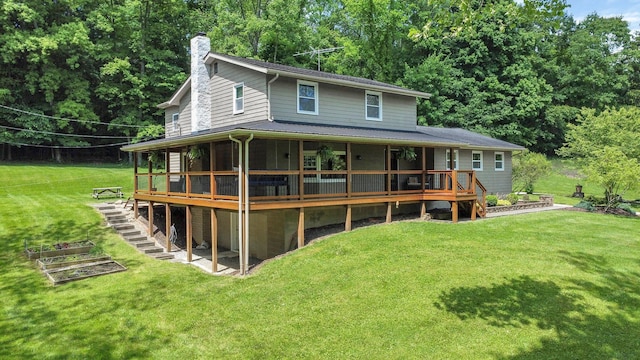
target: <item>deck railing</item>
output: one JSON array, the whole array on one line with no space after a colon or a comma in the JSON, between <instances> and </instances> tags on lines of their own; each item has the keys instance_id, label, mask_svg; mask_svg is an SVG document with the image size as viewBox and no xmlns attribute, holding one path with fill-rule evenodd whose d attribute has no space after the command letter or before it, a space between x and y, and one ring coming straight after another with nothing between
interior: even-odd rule
<instances>
[{"instance_id":1,"label":"deck railing","mask_svg":"<svg viewBox=\"0 0 640 360\"><path fill-rule=\"evenodd\" d=\"M250 170L247 178L250 198L254 201L298 200L305 199L377 196L418 193L467 194L475 194L477 183L474 171L468 170L457 171L445 170L394 170L390 171L380 170L324 171L288 171ZM154 173L136 173L136 193L166 196L173 196L219 200L237 200L239 184L237 171L193 171L189 172Z\"/></svg>"}]
</instances>

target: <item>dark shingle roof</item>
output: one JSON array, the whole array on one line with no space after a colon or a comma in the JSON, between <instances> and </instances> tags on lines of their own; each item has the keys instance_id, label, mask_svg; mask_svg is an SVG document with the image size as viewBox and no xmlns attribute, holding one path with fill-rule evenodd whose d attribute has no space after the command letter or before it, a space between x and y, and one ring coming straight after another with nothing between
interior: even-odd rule
<instances>
[{"instance_id":1,"label":"dark shingle roof","mask_svg":"<svg viewBox=\"0 0 640 360\"><path fill-rule=\"evenodd\" d=\"M294 122L261 120L253 122L220 127L181 136L155 140L123 147L124 151L131 151L164 148L162 147L186 146L195 142L227 138L231 134L236 135L254 133L261 137L282 138L296 138L310 140L356 141L399 145L456 147L463 148L480 148L500 150L525 150L520 146L461 129L433 128L421 126L417 126L416 131L402 131L342 126L334 126Z\"/></svg>"},{"instance_id":2,"label":"dark shingle roof","mask_svg":"<svg viewBox=\"0 0 640 360\"><path fill-rule=\"evenodd\" d=\"M350 85L355 87L368 88L373 88L381 90L385 90L392 93L399 93L407 95L428 98L432 94L408 89L403 87L369 79L351 76L335 74L326 72L266 62L259 60L238 57L229 55L214 53L207 55L223 61L227 61L239 65L245 65L265 69L267 73L284 73L290 75L296 75L300 78L305 79L311 79L330 83L335 82L344 85Z\"/></svg>"},{"instance_id":3,"label":"dark shingle roof","mask_svg":"<svg viewBox=\"0 0 640 360\"><path fill-rule=\"evenodd\" d=\"M440 128L436 127L416 126L417 131L426 135L435 136L467 144L471 147L486 148L493 148L513 150L524 150L525 148L519 145L514 144L460 128Z\"/></svg>"}]
</instances>

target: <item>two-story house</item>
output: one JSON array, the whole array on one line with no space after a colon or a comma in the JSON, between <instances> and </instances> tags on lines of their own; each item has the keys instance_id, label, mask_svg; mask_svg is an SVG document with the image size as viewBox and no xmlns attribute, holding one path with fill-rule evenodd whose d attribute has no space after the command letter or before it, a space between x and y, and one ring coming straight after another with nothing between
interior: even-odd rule
<instances>
[{"instance_id":1,"label":"two-story house","mask_svg":"<svg viewBox=\"0 0 640 360\"><path fill-rule=\"evenodd\" d=\"M159 105L166 113L166 138L125 146L123 150L133 152L136 159L134 205L149 204L149 217L153 218L154 204L164 204L167 230L172 222L172 208L184 211L188 259L197 244L210 243L215 273L218 247L237 252L240 272L247 272L250 257L267 259L305 244L304 229L340 223L349 231L353 221L380 216L390 222L395 214L415 212L422 215L434 208L450 208L453 223L461 216L474 218L484 215L486 193L507 193L511 191L511 153L525 148L464 130L416 126L416 98L428 98L430 94L371 80L304 69L212 53L207 36L200 34L191 40L191 75L168 101Z\"/></svg>"}]
</instances>

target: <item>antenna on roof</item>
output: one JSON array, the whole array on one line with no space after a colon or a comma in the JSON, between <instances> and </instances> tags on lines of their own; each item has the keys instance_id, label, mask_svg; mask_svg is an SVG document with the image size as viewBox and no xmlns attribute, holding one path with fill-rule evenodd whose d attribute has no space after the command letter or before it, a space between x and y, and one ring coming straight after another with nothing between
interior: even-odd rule
<instances>
[{"instance_id":1,"label":"antenna on roof","mask_svg":"<svg viewBox=\"0 0 640 360\"><path fill-rule=\"evenodd\" d=\"M312 51L310 51L299 53L294 54L293 56L298 56L311 54L312 56L315 55L317 56L317 61L318 71L320 71L320 54L332 52L341 49L345 48L343 47L336 47L321 49L315 49L311 47Z\"/></svg>"}]
</instances>

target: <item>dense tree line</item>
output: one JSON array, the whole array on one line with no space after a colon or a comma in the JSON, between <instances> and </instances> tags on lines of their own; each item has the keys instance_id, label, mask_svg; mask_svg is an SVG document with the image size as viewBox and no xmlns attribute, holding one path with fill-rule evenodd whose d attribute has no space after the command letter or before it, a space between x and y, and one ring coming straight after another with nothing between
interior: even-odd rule
<instances>
[{"instance_id":1,"label":"dense tree line","mask_svg":"<svg viewBox=\"0 0 640 360\"><path fill-rule=\"evenodd\" d=\"M433 93L433 98L418 102L419 123L434 126L462 127L526 146L535 151L551 154L564 143L567 126L575 123L582 108L592 109L596 114L611 108L640 105L640 43L629 34L629 25L620 18L605 18L592 14L578 24L570 15L565 0L526 0L522 6L513 0L161 0L107 0L100 2L86 0L28 1L0 0L0 160L30 150L34 145L59 158L60 150L128 142L140 135L156 136L164 118L156 105L166 100L188 75L188 42L197 31L205 31L211 38L213 51L302 67L317 68L318 57L297 54L313 49L340 48L335 52L323 54L319 60L322 70L375 79Z\"/></svg>"}]
</instances>

